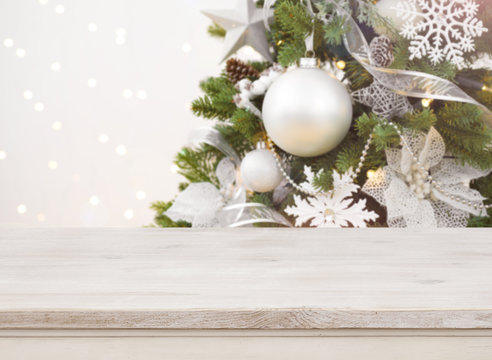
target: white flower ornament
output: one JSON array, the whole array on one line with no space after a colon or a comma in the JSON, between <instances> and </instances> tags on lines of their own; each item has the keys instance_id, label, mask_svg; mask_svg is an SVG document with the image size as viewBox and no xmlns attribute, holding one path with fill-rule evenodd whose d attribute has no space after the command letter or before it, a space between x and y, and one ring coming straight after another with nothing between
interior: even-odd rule
<instances>
[{"instance_id":1,"label":"white flower ornament","mask_svg":"<svg viewBox=\"0 0 492 360\"><path fill-rule=\"evenodd\" d=\"M422 133L417 134L408 132L403 135L409 149L405 146L400 149L388 149L386 153L388 164L384 169L379 169L374 176L368 179L362 190L373 197L382 205L387 207L388 217L388 226L393 227L425 228L448 227L466 227L468 222L469 214L486 216L485 212L473 205L482 204L484 199L478 191L469 188L469 181L488 175L490 171L483 171L467 165L461 165L453 157L445 155L445 145L441 135L432 127L428 134ZM423 173L414 158L414 153L432 177L434 184L430 182L427 174ZM463 199L470 203L465 204L457 199ZM440 184L438 189L434 183Z\"/></svg>"}]
</instances>

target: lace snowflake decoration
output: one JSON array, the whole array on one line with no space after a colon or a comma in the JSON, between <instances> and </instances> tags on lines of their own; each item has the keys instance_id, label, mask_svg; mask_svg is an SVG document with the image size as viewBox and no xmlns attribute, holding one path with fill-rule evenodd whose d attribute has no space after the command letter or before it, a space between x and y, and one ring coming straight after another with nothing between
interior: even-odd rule
<instances>
[{"instance_id":1,"label":"lace snowflake decoration","mask_svg":"<svg viewBox=\"0 0 492 360\"><path fill-rule=\"evenodd\" d=\"M396 116L400 116L413 110L413 108L406 97L395 93L376 81L375 79L374 82L369 86L356 91L352 93L352 98L356 101L370 107L375 114L386 119L390 119Z\"/></svg>"},{"instance_id":2,"label":"lace snowflake decoration","mask_svg":"<svg viewBox=\"0 0 492 360\"><path fill-rule=\"evenodd\" d=\"M407 0L398 2L395 8L398 17L406 21L400 30L400 34L411 41L409 49L411 55L410 60L427 56L434 65L447 60L461 68L465 66L463 54L475 50L474 38L479 37L488 30L476 16L478 12L479 6L474 0Z\"/></svg>"},{"instance_id":3,"label":"lace snowflake decoration","mask_svg":"<svg viewBox=\"0 0 492 360\"><path fill-rule=\"evenodd\" d=\"M370 86L356 91L352 93L353 100L370 107L375 114L386 119L390 119L396 116L400 116L413 110L413 108L406 97L398 94L390 90L383 85L375 78L373 82ZM380 36L373 39L370 44L371 58L375 66L382 67L387 67L391 65L394 59L391 41L386 36Z\"/></svg>"},{"instance_id":4,"label":"lace snowflake decoration","mask_svg":"<svg viewBox=\"0 0 492 360\"><path fill-rule=\"evenodd\" d=\"M376 174L369 178L362 190L376 199L379 203L387 208L389 227L428 228L444 227L448 228L467 227L469 213L480 217L487 214L477 209L471 205L478 203L482 204L484 199L477 190L471 189L469 185L470 181L487 175L491 171L482 171L466 165L461 165L453 158L445 155L445 145L441 135L432 127L428 134L407 132L404 136L405 141L408 146L401 149L387 149L386 154L388 165L383 169L379 169ZM415 160L414 154L434 180L442 184L440 190L434 187ZM467 199L469 206L459 202L455 198Z\"/></svg>"},{"instance_id":5,"label":"lace snowflake decoration","mask_svg":"<svg viewBox=\"0 0 492 360\"><path fill-rule=\"evenodd\" d=\"M352 182L351 177L352 170L341 175L335 171L333 172L334 186L333 194L321 193L316 197L309 197L305 199L298 195L294 195L295 205L285 209L286 213L297 218L295 226L300 227L307 223L312 227L324 228L331 227L346 227L351 226L365 228L368 222L377 220L378 216L375 212L366 210L366 200L364 199L355 202L353 198L353 194L359 191L360 187ZM307 181L300 186L310 192L315 192L314 179L319 173L315 174L310 167L305 166L304 170Z\"/></svg>"}]
</instances>

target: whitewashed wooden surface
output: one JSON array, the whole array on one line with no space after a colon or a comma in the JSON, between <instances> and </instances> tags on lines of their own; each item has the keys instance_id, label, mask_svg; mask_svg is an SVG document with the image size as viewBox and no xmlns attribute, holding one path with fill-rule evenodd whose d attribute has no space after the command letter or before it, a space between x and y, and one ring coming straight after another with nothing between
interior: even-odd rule
<instances>
[{"instance_id":1,"label":"whitewashed wooden surface","mask_svg":"<svg viewBox=\"0 0 492 360\"><path fill-rule=\"evenodd\" d=\"M141 229L0 229L0 329L52 328L205 329L406 329L492 329L492 232L486 229L442 230L423 232L381 229L359 230L305 230L251 229L204 231Z\"/></svg>"}]
</instances>

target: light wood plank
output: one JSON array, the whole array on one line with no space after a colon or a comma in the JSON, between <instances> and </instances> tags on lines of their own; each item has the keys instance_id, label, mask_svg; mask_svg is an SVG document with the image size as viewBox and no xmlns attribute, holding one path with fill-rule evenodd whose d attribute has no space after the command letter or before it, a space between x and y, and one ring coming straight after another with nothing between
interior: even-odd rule
<instances>
[{"instance_id":1,"label":"light wood plank","mask_svg":"<svg viewBox=\"0 0 492 360\"><path fill-rule=\"evenodd\" d=\"M142 229L1 229L0 234L0 328L83 328L242 329L418 328L441 329L492 328L492 231L485 229L418 231L378 229L358 230L307 230L249 229L209 231Z\"/></svg>"},{"instance_id":2,"label":"light wood plank","mask_svg":"<svg viewBox=\"0 0 492 360\"><path fill-rule=\"evenodd\" d=\"M363 359L368 360L413 360L417 359L434 360L490 360L492 352L492 339L477 337L357 337L308 337L300 338L278 337L239 337L155 338L139 338L0 338L1 360L85 360L89 359L94 360L160 360L164 359L181 360L297 360L301 359L318 360L334 359L341 360Z\"/></svg>"}]
</instances>

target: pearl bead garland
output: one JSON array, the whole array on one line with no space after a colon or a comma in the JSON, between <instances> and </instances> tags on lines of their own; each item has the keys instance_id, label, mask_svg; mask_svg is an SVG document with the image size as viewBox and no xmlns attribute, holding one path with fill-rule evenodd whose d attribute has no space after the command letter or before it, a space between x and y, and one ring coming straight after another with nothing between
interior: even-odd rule
<instances>
[{"instance_id":1,"label":"pearl bead garland","mask_svg":"<svg viewBox=\"0 0 492 360\"><path fill-rule=\"evenodd\" d=\"M305 189L299 185L289 176L285 170L280 157L275 150L273 142L270 138L268 138L269 148L274 155L277 165L285 179L298 191L307 195L315 197L321 192L312 192ZM368 139L365 146L356 169L355 172L350 175L350 180L353 182L362 170L369 149L373 139L373 134L371 134ZM336 190L336 188L332 189L325 193L331 196Z\"/></svg>"},{"instance_id":2,"label":"pearl bead garland","mask_svg":"<svg viewBox=\"0 0 492 360\"><path fill-rule=\"evenodd\" d=\"M410 171L406 176L407 183L409 183L410 189L416 193L418 198L423 200L426 196L432 196L432 189L434 188L439 192L452 200L473 208L483 210L487 210L492 208L492 204L486 205L469 201L451 194L449 192L442 189L443 184L433 179L429 171L430 167L429 164L423 164L413 152L408 144L401 131L395 123L391 121L383 121L383 123L393 127L400 138L402 144L412 157L412 166ZM305 189L299 185L289 176L285 170L280 157L275 150L273 141L268 137L269 148L274 155L277 164L283 176L296 190L309 196L317 196L321 192L312 192ZM351 174L350 178L353 182L361 172L374 136L373 132L368 139L355 172ZM331 196L337 189L333 189L325 193Z\"/></svg>"}]
</instances>

